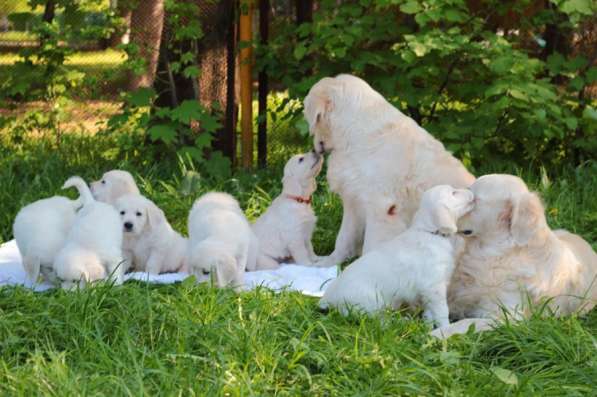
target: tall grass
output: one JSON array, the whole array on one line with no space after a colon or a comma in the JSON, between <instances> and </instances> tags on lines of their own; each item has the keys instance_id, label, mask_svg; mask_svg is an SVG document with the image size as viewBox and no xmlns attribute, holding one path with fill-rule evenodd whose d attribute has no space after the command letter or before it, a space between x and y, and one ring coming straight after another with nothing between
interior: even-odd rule
<instances>
[{"instance_id":1,"label":"tall grass","mask_svg":"<svg viewBox=\"0 0 597 397\"><path fill-rule=\"evenodd\" d=\"M414 314L406 312L389 313L381 319L355 315L344 318L335 313L324 315L316 310L316 300L290 291L277 294L265 289L236 294L187 281L179 284L156 286L131 281L120 287L105 284L79 292L51 291L37 294L23 288L0 288L0 394L5 395L319 395L475 395L498 396L513 395L576 396L594 395L597 388L597 310L582 319L575 316L558 319L536 315L527 321L505 326L492 332L455 337L444 343L428 338L428 327ZM52 138L22 139L6 134L0 137L0 240L11 240L11 223L19 208L30 201L56 194L74 194L59 190L66 177L77 174L91 181L110 168L122 168L131 171L140 183L141 190L163 208L175 228L186 233L186 217L193 200L201 193L215 188L235 194L252 220L262 213L280 190L282 160L304 147L305 139L279 148L269 169L251 173L237 173L230 180L215 180L190 174L191 165L177 160L167 160L151 165L137 157L122 158L115 149L115 138L105 136L65 135L59 146ZM597 219L597 175L595 164L551 171L486 168L476 174L498 171L516 172L543 195L550 224L580 233L595 246ZM342 215L340 200L328 192L323 174L313 204L319 219L314 239L316 252L324 254L331 252Z\"/></svg>"}]
</instances>

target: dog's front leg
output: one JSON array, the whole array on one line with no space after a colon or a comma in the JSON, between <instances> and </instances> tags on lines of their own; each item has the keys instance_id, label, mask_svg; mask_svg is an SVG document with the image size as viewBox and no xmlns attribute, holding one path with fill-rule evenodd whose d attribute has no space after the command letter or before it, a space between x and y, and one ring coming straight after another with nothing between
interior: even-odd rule
<instances>
[{"instance_id":1,"label":"dog's front leg","mask_svg":"<svg viewBox=\"0 0 597 397\"><path fill-rule=\"evenodd\" d=\"M146 264L145 269L149 274L156 275L160 274L160 272L163 266L163 264L166 259L164 256L153 252L150 256Z\"/></svg>"},{"instance_id":2,"label":"dog's front leg","mask_svg":"<svg viewBox=\"0 0 597 397\"><path fill-rule=\"evenodd\" d=\"M336 241L333 253L317 262L317 267L329 267L338 265L345 260L357 254L363 240L364 230L365 226L364 221L364 215L361 211L355 200L343 199L343 216L341 226Z\"/></svg>"},{"instance_id":3,"label":"dog's front leg","mask_svg":"<svg viewBox=\"0 0 597 397\"><path fill-rule=\"evenodd\" d=\"M313 264L309 251L307 247L302 240L295 240L290 243L288 248L291 256L294 260L294 264L305 266L312 266Z\"/></svg>"}]
</instances>

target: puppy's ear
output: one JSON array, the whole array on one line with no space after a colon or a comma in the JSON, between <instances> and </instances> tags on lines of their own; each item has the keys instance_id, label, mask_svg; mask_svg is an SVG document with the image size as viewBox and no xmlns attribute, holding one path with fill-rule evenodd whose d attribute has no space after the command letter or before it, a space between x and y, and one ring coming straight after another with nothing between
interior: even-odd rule
<instances>
[{"instance_id":1,"label":"puppy's ear","mask_svg":"<svg viewBox=\"0 0 597 397\"><path fill-rule=\"evenodd\" d=\"M512 207L510 227L510 232L516 244L520 246L527 245L531 240L545 225L545 220L544 209L540 199L536 193L525 193L512 203Z\"/></svg>"},{"instance_id":2,"label":"puppy's ear","mask_svg":"<svg viewBox=\"0 0 597 397\"><path fill-rule=\"evenodd\" d=\"M162 224L166 221L165 215L163 211L153 203L149 203L146 208L148 223L151 228L155 228Z\"/></svg>"},{"instance_id":3,"label":"puppy's ear","mask_svg":"<svg viewBox=\"0 0 597 397\"><path fill-rule=\"evenodd\" d=\"M451 235L457 232L457 227L456 222L454 218L446 206L442 205L437 205L434 209L432 213L433 222L437 228L438 232L443 235Z\"/></svg>"}]
</instances>

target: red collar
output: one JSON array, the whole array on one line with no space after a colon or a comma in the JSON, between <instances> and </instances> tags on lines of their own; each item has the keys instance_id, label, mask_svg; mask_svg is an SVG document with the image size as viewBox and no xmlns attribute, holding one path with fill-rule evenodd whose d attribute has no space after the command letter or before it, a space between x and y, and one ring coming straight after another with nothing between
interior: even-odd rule
<instances>
[{"instance_id":1,"label":"red collar","mask_svg":"<svg viewBox=\"0 0 597 397\"><path fill-rule=\"evenodd\" d=\"M309 205L311 204L311 197L303 198L305 197L290 195L286 195L286 197L299 203Z\"/></svg>"}]
</instances>

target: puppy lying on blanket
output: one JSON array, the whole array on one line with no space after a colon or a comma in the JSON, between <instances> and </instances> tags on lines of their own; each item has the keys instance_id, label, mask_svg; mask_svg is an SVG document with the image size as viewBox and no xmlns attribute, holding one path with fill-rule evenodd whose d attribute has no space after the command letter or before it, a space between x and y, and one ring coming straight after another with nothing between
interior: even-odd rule
<instances>
[{"instance_id":1,"label":"puppy lying on blanket","mask_svg":"<svg viewBox=\"0 0 597 397\"><path fill-rule=\"evenodd\" d=\"M283 186L282 194L273 200L272 204L267 210L254 224L252 228L259 241L259 252L256 263L256 269L276 269L281 262L292 261L299 265L309 266L314 264L318 259L312 247L311 238L317 219L311 206L311 196L317 187L315 179L320 172L323 164L323 157L314 152L293 156L287 163L284 169Z\"/></svg>"},{"instance_id":2,"label":"puppy lying on blanket","mask_svg":"<svg viewBox=\"0 0 597 397\"><path fill-rule=\"evenodd\" d=\"M83 203L79 200L71 200L65 197L55 196L50 198L39 200L22 208L16 216L13 226L13 234L22 257L25 271L30 281L35 283L41 272L45 280L54 283L56 279L53 264L57 254L64 244L75 219L76 211Z\"/></svg>"},{"instance_id":3,"label":"puppy lying on blanket","mask_svg":"<svg viewBox=\"0 0 597 397\"><path fill-rule=\"evenodd\" d=\"M240 290L244 282L244 274L248 262L253 263L255 258L249 258L253 235L248 222L237 201L230 194L216 192L212 192L204 195L195 201L190 213L188 221L189 241L186 260L190 273L196 275L198 279L204 274L215 273L215 278L219 287L230 286Z\"/></svg>"},{"instance_id":4,"label":"puppy lying on blanket","mask_svg":"<svg viewBox=\"0 0 597 397\"><path fill-rule=\"evenodd\" d=\"M455 189L447 185L438 185L426 191L422 196L420 206L413 219L411 227L398 236L374 250L367 253L353 263L331 283L320 302L322 308L333 306L338 307L345 315L350 307L369 313L377 312L386 307L398 307L403 303L413 304L421 302L424 307L424 318L441 326L449 324L449 312L447 302L447 288L454 268L455 258L462 244L461 238L455 235L457 230L456 220L472 209L474 197L471 191L464 189Z\"/></svg>"},{"instance_id":5,"label":"puppy lying on blanket","mask_svg":"<svg viewBox=\"0 0 597 397\"><path fill-rule=\"evenodd\" d=\"M139 190L132 176L129 172L121 170L112 170L103 174L101 179L90 184L90 188L93 195L96 200L113 205L118 198L126 194L140 194Z\"/></svg>"},{"instance_id":6,"label":"puppy lying on blanket","mask_svg":"<svg viewBox=\"0 0 597 397\"><path fill-rule=\"evenodd\" d=\"M95 281L109 275L113 277L116 284L122 284L124 271L121 248L122 244L122 234L121 223L117 212L113 207L105 203L95 201L86 183L79 177L71 177L65 183L63 188L76 187L79 192L83 205L77 214L75 221L68 235L64 246L57 255L54 264L57 277L61 280L63 288L70 288L80 283L83 285L89 282Z\"/></svg>"},{"instance_id":7,"label":"puppy lying on blanket","mask_svg":"<svg viewBox=\"0 0 597 397\"><path fill-rule=\"evenodd\" d=\"M168 272L186 271L184 264L187 240L174 230L168 222L163 211L154 203L145 197L138 194L126 194L116 201L115 206L121 217L124 234L123 245L123 252L127 265L137 271L145 271L151 274L158 274Z\"/></svg>"}]
</instances>

